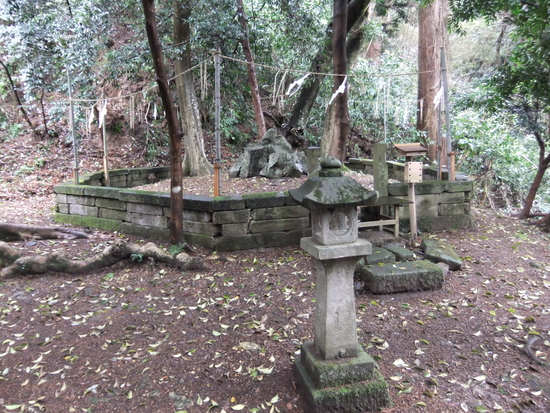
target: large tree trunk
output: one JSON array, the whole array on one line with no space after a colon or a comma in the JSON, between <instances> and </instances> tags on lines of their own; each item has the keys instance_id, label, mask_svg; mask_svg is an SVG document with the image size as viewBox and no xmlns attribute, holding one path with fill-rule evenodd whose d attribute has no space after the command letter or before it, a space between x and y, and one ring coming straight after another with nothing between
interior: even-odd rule
<instances>
[{"instance_id":1,"label":"large tree trunk","mask_svg":"<svg viewBox=\"0 0 550 413\"><path fill-rule=\"evenodd\" d=\"M438 122L438 112L434 106L434 99L439 90L441 78L440 67L441 47L445 47L447 29L448 5L447 0L435 0L426 6L419 6L419 21L418 86L417 130L427 133L424 143L428 148L428 156L430 161L435 161L437 157L437 136L439 127ZM443 149L441 160L447 159L445 147Z\"/></svg>"},{"instance_id":2,"label":"large tree trunk","mask_svg":"<svg viewBox=\"0 0 550 413\"><path fill-rule=\"evenodd\" d=\"M300 127L306 128L310 112L314 104L324 76L318 74L310 76L299 92L296 102L293 107L286 129L289 130ZM347 6L347 31L349 32L356 28L359 29L368 14L370 0L352 0ZM328 38L323 47L318 51L311 64L309 71L313 73L325 73L329 70L332 57L331 53L332 47L332 38L330 34L332 27L332 22L326 30ZM352 40L362 35L361 30L354 30L346 46L346 51L349 57L358 43Z\"/></svg>"},{"instance_id":3,"label":"large tree trunk","mask_svg":"<svg viewBox=\"0 0 550 413\"><path fill-rule=\"evenodd\" d=\"M346 47L347 25L347 0L334 0L333 29L332 41L333 71L338 76L334 76L332 101L327 110L326 118L321 147L324 156L328 150L328 155L333 156L343 161L346 154L346 144L350 126L347 94L347 64Z\"/></svg>"},{"instance_id":4,"label":"large tree trunk","mask_svg":"<svg viewBox=\"0 0 550 413\"><path fill-rule=\"evenodd\" d=\"M538 131L533 133L539 146L539 159L537 172L530 188L522 209L516 214L517 217L522 218L527 218L531 216L531 209L544 175L550 164L550 155L545 156L545 151L546 143ZM548 226L548 223L544 224Z\"/></svg>"},{"instance_id":5,"label":"large tree trunk","mask_svg":"<svg viewBox=\"0 0 550 413\"><path fill-rule=\"evenodd\" d=\"M183 45L179 54L174 61L174 66L178 99L184 136L184 145L185 155L183 163L183 176L201 176L213 174L213 168L206 157L204 150L204 141L199 109L194 87L193 76L191 70L191 55L189 19L191 10L189 2L185 1L181 3L176 2L174 20L174 43Z\"/></svg>"},{"instance_id":6,"label":"large tree trunk","mask_svg":"<svg viewBox=\"0 0 550 413\"><path fill-rule=\"evenodd\" d=\"M252 99L259 136L264 136L266 132L266 128L261 103L259 88L257 80L253 56L250 48L249 39L248 25L242 0L237 0L237 8L238 20L242 27L243 33L241 37L241 43L247 63L248 81L252 96Z\"/></svg>"},{"instance_id":7,"label":"large tree trunk","mask_svg":"<svg viewBox=\"0 0 550 413\"><path fill-rule=\"evenodd\" d=\"M159 92L161 98L165 109L168 126L170 141L171 179L170 204L170 243L177 244L183 243L184 239L183 234L183 215L182 176L181 143L182 132L177 119L177 113L169 88L163 60L162 52L157 29L156 21L154 0L142 0L147 35L152 55Z\"/></svg>"}]
</instances>

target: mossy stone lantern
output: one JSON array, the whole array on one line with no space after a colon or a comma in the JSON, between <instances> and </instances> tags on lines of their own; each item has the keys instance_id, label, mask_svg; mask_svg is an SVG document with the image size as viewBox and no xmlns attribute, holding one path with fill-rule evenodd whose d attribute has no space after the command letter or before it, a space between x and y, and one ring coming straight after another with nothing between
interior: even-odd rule
<instances>
[{"instance_id":1,"label":"mossy stone lantern","mask_svg":"<svg viewBox=\"0 0 550 413\"><path fill-rule=\"evenodd\" d=\"M340 161L333 157L322 159L318 177L309 178L301 187L288 191L293 198L311 211L312 237L301 239L300 247L313 256L317 274L314 331L314 341L301 345L301 356L295 363L299 382L307 397L310 412L328 411L361 412L378 409L390 402L386 383L375 368L375 363L358 343L353 278L355 265L359 258L372 253L372 245L365 240L358 238L357 206L374 204L378 196L377 192L365 188L353 179L343 175Z\"/></svg>"}]
</instances>

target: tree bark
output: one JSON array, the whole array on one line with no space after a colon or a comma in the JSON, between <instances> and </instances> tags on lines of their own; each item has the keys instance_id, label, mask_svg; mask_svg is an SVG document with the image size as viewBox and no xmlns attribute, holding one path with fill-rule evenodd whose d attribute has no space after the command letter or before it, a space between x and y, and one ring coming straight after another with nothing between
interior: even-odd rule
<instances>
[{"instance_id":1,"label":"tree bark","mask_svg":"<svg viewBox=\"0 0 550 413\"><path fill-rule=\"evenodd\" d=\"M436 0L425 6L419 6L419 21L418 90L417 130L425 132L426 136L424 143L428 148L428 159L434 162L437 158L437 136L439 128L438 113L433 103L440 86L441 79L440 66L441 47L445 46L446 40L446 31L448 12L447 0ZM447 159L445 147L443 149L441 159Z\"/></svg>"},{"instance_id":2,"label":"tree bark","mask_svg":"<svg viewBox=\"0 0 550 413\"><path fill-rule=\"evenodd\" d=\"M550 155L545 156L545 151L546 143L539 132L533 132L539 147L539 159L537 172L531 185L522 209L516 214L517 217L522 218L526 218L531 217L531 209L544 175L550 164Z\"/></svg>"},{"instance_id":3,"label":"tree bark","mask_svg":"<svg viewBox=\"0 0 550 413\"><path fill-rule=\"evenodd\" d=\"M347 33L347 0L334 0L333 28L332 41L333 71L335 75L333 81L333 92L332 103L328 106L322 141L322 152L344 161L346 154L346 144L348 135L350 128L350 121L348 107L348 90L346 77L347 73L346 39Z\"/></svg>"},{"instance_id":4,"label":"tree bark","mask_svg":"<svg viewBox=\"0 0 550 413\"><path fill-rule=\"evenodd\" d=\"M299 127L306 127L310 112L314 104L324 76L317 74L312 74L300 90L295 104L294 104L286 129L289 130ZM309 71L313 73L324 73L329 70L332 57L331 53L332 47L332 38L330 35L332 23L326 28L327 40L312 61ZM365 19L369 9L370 0L353 0L347 5L348 11L347 30L349 33L353 29L359 27ZM361 35L361 31L356 29L346 46L347 55L351 57L352 51L347 49L357 46L352 37Z\"/></svg>"},{"instance_id":5,"label":"tree bark","mask_svg":"<svg viewBox=\"0 0 550 413\"><path fill-rule=\"evenodd\" d=\"M251 90L253 104L258 131L260 137L265 135L266 129L261 102L259 88L257 80L253 56L250 48L248 26L247 19L246 17L242 0L237 0L237 9L238 19L243 31L241 38L241 43L247 63L248 82Z\"/></svg>"},{"instance_id":6,"label":"tree bark","mask_svg":"<svg viewBox=\"0 0 550 413\"><path fill-rule=\"evenodd\" d=\"M193 76L191 70L191 55L189 19L191 11L190 2L175 2L174 27L174 43L183 45L181 51L174 61L174 66L178 99L181 117L181 122L184 134L184 148L185 154L183 162L183 176L201 176L213 174L213 168L206 157L204 150L204 141L199 109L194 87Z\"/></svg>"},{"instance_id":7,"label":"tree bark","mask_svg":"<svg viewBox=\"0 0 550 413\"><path fill-rule=\"evenodd\" d=\"M18 106L24 118L34 133L38 133L35 127L28 116L27 112L23 106L16 88L11 76L10 72L7 66L1 61L0 60L0 65L4 66L3 67L13 92L15 98L18 104Z\"/></svg>"},{"instance_id":8,"label":"tree bark","mask_svg":"<svg viewBox=\"0 0 550 413\"><path fill-rule=\"evenodd\" d=\"M163 60L162 52L157 29L154 0L142 0L145 19L145 23L148 40L151 51L160 95L166 112L170 141L171 177L170 206L170 243L177 244L184 242L182 217L183 211L182 180L182 167L181 150L182 144L181 139L183 134L179 125L177 117L177 113L169 88Z\"/></svg>"}]
</instances>

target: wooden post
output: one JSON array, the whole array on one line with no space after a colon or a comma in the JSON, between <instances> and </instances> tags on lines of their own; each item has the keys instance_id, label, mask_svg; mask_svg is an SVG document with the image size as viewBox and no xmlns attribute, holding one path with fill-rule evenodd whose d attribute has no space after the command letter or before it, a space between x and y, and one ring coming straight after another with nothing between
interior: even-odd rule
<instances>
[{"instance_id":1,"label":"wooden post","mask_svg":"<svg viewBox=\"0 0 550 413\"><path fill-rule=\"evenodd\" d=\"M415 189L415 184L412 182L408 182L408 198L410 202L409 206L410 224L410 238L412 242L415 242L417 238L417 227L416 212Z\"/></svg>"},{"instance_id":2,"label":"wooden post","mask_svg":"<svg viewBox=\"0 0 550 413\"><path fill-rule=\"evenodd\" d=\"M214 196L220 196L221 171L220 169L221 153L220 130L220 112L221 102L220 79L220 52L218 47L215 56L215 135L216 155L216 159L214 165Z\"/></svg>"},{"instance_id":3,"label":"wooden post","mask_svg":"<svg viewBox=\"0 0 550 413\"><path fill-rule=\"evenodd\" d=\"M105 186L110 186L109 173L107 151L107 141L106 124L106 120L107 102L105 99L103 102L103 107L101 110L102 125L103 137L103 150L104 154L103 159L104 174L105 180Z\"/></svg>"},{"instance_id":4,"label":"wooden post","mask_svg":"<svg viewBox=\"0 0 550 413\"><path fill-rule=\"evenodd\" d=\"M451 160L451 155L450 155L452 148L452 140L450 119L449 102L448 85L445 52L444 46L441 49L441 75L443 86L443 93L445 108L446 130L446 151L448 156L447 158L448 162L447 168L449 172L449 180L451 180L450 176Z\"/></svg>"},{"instance_id":5,"label":"wooden post","mask_svg":"<svg viewBox=\"0 0 550 413\"><path fill-rule=\"evenodd\" d=\"M452 151L450 153L449 151L450 157L449 176L449 180L451 181L455 181L456 176L455 165L455 153L456 152Z\"/></svg>"},{"instance_id":6,"label":"wooden post","mask_svg":"<svg viewBox=\"0 0 550 413\"><path fill-rule=\"evenodd\" d=\"M73 175L74 184L77 185L79 184L79 175L78 152L75 130L74 105L72 94L72 89L70 73L68 71L67 75L68 83L68 89L70 104L70 112L71 130L73 149L74 160Z\"/></svg>"}]
</instances>

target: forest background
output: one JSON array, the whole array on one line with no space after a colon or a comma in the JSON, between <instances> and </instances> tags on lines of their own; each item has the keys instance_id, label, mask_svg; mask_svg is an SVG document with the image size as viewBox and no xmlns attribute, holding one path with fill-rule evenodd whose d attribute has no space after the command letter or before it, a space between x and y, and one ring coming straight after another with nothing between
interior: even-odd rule
<instances>
[{"instance_id":1,"label":"forest background","mask_svg":"<svg viewBox=\"0 0 550 413\"><path fill-rule=\"evenodd\" d=\"M417 128L419 112L418 77L418 10L439 3L444 8L449 34L441 33L449 68L452 141L459 169L477 181L477 199L492 206L511 209L524 206L537 172L542 172L533 197L534 209L523 209L523 216L550 211L550 191L547 178L548 100L547 2L498 1L490 2L461 1L425 3L354 0L347 7L361 10L348 35L348 103L350 120L346 156L367 157L373 143L427 142L427 133ZM219 50L221 58L221 137L225 155L231 157L263 133L266 127L276 127L297 147L322 144L323 130L333 85L331 76L315 76L331 72L330 39L333 4L317 1L221 1L159 2L156 7L158 29L171 87L179 105L185 140L184 174L211 173L214 159L214 51ZM0 61L4 71L0 79L0 140L16 139L22 133L33 131L37 138L54 146L73 144L69 121L69 82L73 89L78 147L103 136L129 136L143 156L143 164L167 164L169 144L165 115L156 85L151 56L144 28L143 8L139 2L57 1L2 1L0 5ZM318 90L304 110L302 94L316 82ZM102 169L100 160L81 166L84 171ZM250 81L250 67L255 68L255 84ZM34 166L22 165L22 174Z\"/></svg>"}]
</instances>

